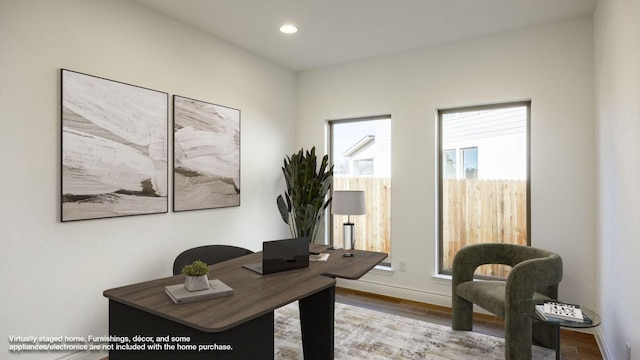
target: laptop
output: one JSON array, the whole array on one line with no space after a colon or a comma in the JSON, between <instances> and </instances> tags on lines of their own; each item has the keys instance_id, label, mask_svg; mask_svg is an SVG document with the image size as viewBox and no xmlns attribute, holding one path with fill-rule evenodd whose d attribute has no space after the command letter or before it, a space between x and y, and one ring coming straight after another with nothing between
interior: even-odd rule
<instances>
[{"instance_id":1,"label":"laptop","mask_svg":"<svg viewBox=\"0 0 640 360\"><path fill-rule=\"evenodd\" d=\"M296 238L270 241L263 242L262 263L257 263L245 264L243 267L261 274L268 274L302 268L309 267L309 237Z\"/></svg>"}]
</instances>

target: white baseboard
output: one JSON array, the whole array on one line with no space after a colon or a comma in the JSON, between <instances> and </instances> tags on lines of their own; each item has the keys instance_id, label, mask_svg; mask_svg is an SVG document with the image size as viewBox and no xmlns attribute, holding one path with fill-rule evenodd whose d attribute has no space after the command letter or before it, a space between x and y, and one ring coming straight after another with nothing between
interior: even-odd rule
<instances>
[{"instance_id":1,"label":"white baseboard","mask_svg":"<svg viewBox=\"0 0 640 360\"><path fill-rule=\"evenodd\" d=\"M595 332L594 335L599 348L604 360L614 359L613 358L609 350L609 348L604 340L605 339L600 330L600 327L598 327Z\"/></svg>"},{"instance_id":2,"label":"white baseboard","mask_svg":"<svg viewBox=\"0 0 640 360\"><path fill-rule=\"evenodd\" d=\"M337 286L345 288L387 296L430 304L450 308L452 307L451 294L446 292L446 294L426 291L423 290L377 283L364 280L351 280L337 279ZM479 307L474 305L474 312L491 315L489 312Z\"/></svg>"},{"instance_id":3,"label":"white baseboard","mask_svg":"<svg viewBox=\"0 0 640 360\"><path fill-rule=\"evenodd\" d=\"M350 289L403 299L447 307L451 308L451 298L450 294L445 294L425 291L423 290L377 283L364 280L351 280L337 279L337 286L344 288Z\"/></svg>"}]
</instances>

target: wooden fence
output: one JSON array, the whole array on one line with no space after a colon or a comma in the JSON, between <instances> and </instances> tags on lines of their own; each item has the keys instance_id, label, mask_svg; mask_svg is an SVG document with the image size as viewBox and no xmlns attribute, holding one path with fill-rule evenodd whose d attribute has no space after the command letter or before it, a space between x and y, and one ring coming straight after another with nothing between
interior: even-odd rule
<instances>
[{"instance_id":1,"label":"wooden fence","mask_svg":"<svg viewBox=\"0 0 640 360\"><path fill-rule=\"evenodd\" d=\"M390 206L390 195L391 189L390 178L366 177L350 177L334 176L333 181L333 190L363 190L365 193L365 203L367 210L367 214L362 216L350 216L349 220L355 224L355 238L356 248L366 250L384 252L391 255L390 240L390 221L391 217ZM339 215L333 215L333 223L332 227L334 243L337 246L342 246L343 242L343 223L347 222L347 216Z\"/></svg>"},{"instance_id":2,"label":"wooden fence","mask_svg":"<svg viewBox=\"0 0 640 360\"><path fill-rule=\"evenodd\" d=\"M526 180L468 180L448 179L443 181L443 197L442 201L443 213L442 237L443 269L447 271L451 271L454 254L461 248L471 244L493 242L527 245ZM509 270L508 266L486 265L477 270L477 274L490 276L507 277Z\"/></svg>"}]
</instances>

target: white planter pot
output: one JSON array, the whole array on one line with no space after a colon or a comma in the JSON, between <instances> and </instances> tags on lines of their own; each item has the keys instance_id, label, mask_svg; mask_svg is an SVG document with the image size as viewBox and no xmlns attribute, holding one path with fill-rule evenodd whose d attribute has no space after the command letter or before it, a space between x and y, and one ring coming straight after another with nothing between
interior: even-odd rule
<instances>
[{"instance_id":1,"label":"white planter pot","mask_svg":"<svg viewBox=\"0 0 640 360\"><path fill-rule=\"evenodd\" d=\"M197 291L204 290L209 288L208 276L207 275L204 275L200 276L188 276L186 277L184 287L189 291Z\"/></svg>"}]
</instances>

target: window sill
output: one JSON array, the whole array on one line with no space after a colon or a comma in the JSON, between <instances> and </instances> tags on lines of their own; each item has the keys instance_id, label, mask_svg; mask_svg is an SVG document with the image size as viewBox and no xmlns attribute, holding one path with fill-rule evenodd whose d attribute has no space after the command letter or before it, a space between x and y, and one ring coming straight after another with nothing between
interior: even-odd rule
<instances>
[{"instance_id":1,"label":"window sill","mask_svg":"<svg viewBox=\"0 0 640 360\"><path fill-rule=\"evenodd\" d=\"M382 275L389 276L393 275L395 271L391 266L387 265L376 265L369 273Z\"/></svg>"},{"instance_id":2,"label":"window sill","mask_svg":"<svg viewBox=\"0 0 640 360\"><path fill-rule=\"evenodd\" d=\"M446 285L451 285L452 280L452 276L450 275L437 274L433 274L432 277L435 283Z\"/></svg>"}]
</instances>

